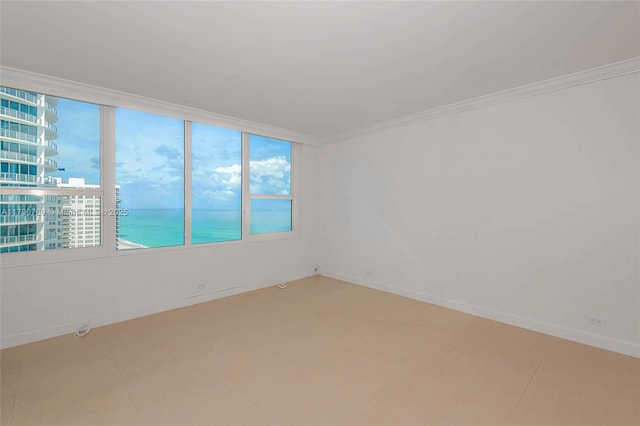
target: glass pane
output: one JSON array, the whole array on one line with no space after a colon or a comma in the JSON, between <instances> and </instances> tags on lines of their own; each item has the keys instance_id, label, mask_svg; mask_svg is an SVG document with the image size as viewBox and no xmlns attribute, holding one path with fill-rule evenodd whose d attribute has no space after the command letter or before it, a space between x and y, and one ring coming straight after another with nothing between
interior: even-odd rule
<instances>
[{"instance_id":1,"label":"glass pane","mask_svg":"<svg viewBox=\"0 0 640 426\"><path fill-rule=\"evenodd\" d=\"M82 188L97 188L100 184L100 115L99 106L60 98L56 102L56 98L45 96L45 104L48 112L44 115L52 117L57 112L58 120L55 125L50 122L42 134L46 140L45 155L45 184L52 184L52 180L65 183L67 187ZM48 137L58 136L55 142Z\"/></svg>"},{"instance_id":2,"label":"glass pane","mask_svg":"<svg viewBox=\"0 0 640 426\"><path fill-rule=\"evenodd\" d=\"M2 125L0 132L0 160L10 165L6 168L13 171L14 175L4 174L0 175L0 183L15 186L41 186L56 187L73 179L76 187L81 189L88 185L100 185L100 113L98 105L91 104L3 87L0 87L0 98L12 101L4 103L0 110ZM10 167L19 163L21 167Z\"/></svg>"},{"instance_id":3,"label":"glass pane","mask_svg":"<svg viewBox=\"0 0 640 426\"><path fill-rule=\"evenodd\" d=\"M38 188L75 188L80 195L84 189L100 189L100 109L97 105L8 88L0 86L0 97L2 101L0 111L0 192L2 186ZM53 195L32 195L24 194L0 194L0 253L100 245L101 200L99 196L73 196L74 201L83 201L81 209L70 205L71 196Z\"/></svg>"},{"instance_id":4,"label":"glass pane","mask_svg":"<svg viewBox=\"0 0 640 426\"><path fill-rule=\"evenodd\" d=\"M255 194L266 194L289 195L291 192L291 143L285 141L263 137L262 136L250 135L249 139L250 149L250 193Z\"/></svg>"},{"instance_id":5,"label":"glass pane","mask_svg":"<svg viewBox=\"0 0 640 426\"><path fill-rule=\"evenodd\" d=\"M192 123L192 240L193 244L237 240L241 239L242 230L241 217L241 175L242 153L242 135L240 131L232 130L196 123Z\"/></svg>"},{"instance_id":6,"label":"glass pane","mask_svg":"<svg viewBox=\"0 0 640 426\"><path fill-rule=\"evenodd\" d=\"M287 232L292 230L292 200L263 199L251 199L251 223L250 234L256 234L282 232Z\"/></svg>"},{"instance_id":7,"label":"glass pane","mask_svg":"<svg viewBox=\"0 0 640 426\"><path fill-rule=\"evenodd\" d=\"M119 187L119 219L117 239L119 249L172 246L184 244L184 125L182 120L132 110L116 109L116 182Z\"/></svg>"},{"instance_id":8,"label":"glass pane","mask_svg":"<svg viewBox=\"0 0 640 426\"><path fill-rule=\"evenodd\" d=\"M80 192L76 195L60 195L4 194L0 195L0 253L67 248L89 247L100 246L101 242L101 196L84 195Z\"/></svg>"}]
</instances>

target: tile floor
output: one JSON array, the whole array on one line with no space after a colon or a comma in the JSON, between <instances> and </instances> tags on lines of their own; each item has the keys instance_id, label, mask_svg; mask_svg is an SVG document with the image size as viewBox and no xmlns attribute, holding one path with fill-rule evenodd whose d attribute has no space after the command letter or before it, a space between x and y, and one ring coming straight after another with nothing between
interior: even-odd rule
<instances>
[{"instance_id":1,"label":"tile floor","mask_svg":"<svg viewBox=\"0 0 640 426\"><path fill-rule=\"evenodd\" d=\"M65 336L1 351L1 425L423 425L640 425L640 360L551 337L401 297L323 277L315 277L290 283L284 290L273 287L92 330L89 335L81 339Z\"/></svg>"}]
</instances>

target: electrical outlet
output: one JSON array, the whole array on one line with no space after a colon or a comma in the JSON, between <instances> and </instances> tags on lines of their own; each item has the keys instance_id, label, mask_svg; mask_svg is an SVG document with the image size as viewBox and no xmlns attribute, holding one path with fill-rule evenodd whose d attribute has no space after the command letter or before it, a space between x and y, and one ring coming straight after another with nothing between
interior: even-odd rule
<instances>
[{"instance_id":1,"label":"electrical outlet","mask_svg":"<svg viewBox=\"0 0 640 426\"><path fill-rule=\"evenodd\" d=\"M593 326L604 328L606 327L606 321L603 319L592 317L590 318L589 318L588 322Z\"/></svg>"}]
</instances>

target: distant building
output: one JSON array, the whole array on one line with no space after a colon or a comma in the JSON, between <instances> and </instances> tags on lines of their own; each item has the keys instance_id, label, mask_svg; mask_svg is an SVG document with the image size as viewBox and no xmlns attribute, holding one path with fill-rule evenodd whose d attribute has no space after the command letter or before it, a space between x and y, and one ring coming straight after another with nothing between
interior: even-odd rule
<instances>
[{"instance_id":1,"label":"distant building","mask_svg":"<svg viewBox=\"0 0 640 426\"><path fill-rule=\"evenodd\" d=\"M59 154L55 141L58 136L55 124L58 120L56 107L58 102L56 98L35 93L0 87L1 108L0 113L1 126L0 133L0 186L33 188L37 187L78 188L100 189L99 185L86 184L84 178L69 178L65 184L61 178L46 177L46 173L58 172L57 162L51 158ZM99 246L101 242L101 225L103 209L99 195L56 195L0 194L0 253L66 248ZM116 216L116 235L119 235L119 220ZM118 186L115 194L119 205Z\"/></svg>"},{"instance_id":2,"label":"distant building","mask_svg":"<svg viewBox=\"0 0 640 426\"><path fill-rule=\"evenodd\" d=\"M100 245L101 237L101 215L102 209L99 196L83 195L67 195L58 197L61 208L59 211L60 230L62 231L62 246L66 248L89 247ZM61 183L57 186L63 188L90 188L99 189L100 185L91 185L85 184L85 178L69 178L67 183Z\"/></svg>"},{"instance_id":3,"label":"distant building","mask_svg":"<svg viewBox=\"0 0 640 426\"><path fill-rule=\"evenodd\" d=\"M25 187L47 186L56 184L45 177L45 172L57 172L57 162L51 158L58 154L57 146L54 140L58 138L56 124L58 120L56 107L57 103L56 98L35 93L0 87L0 186ZM40 196L26 195L0 195L0 253L48 249L62 247L57 230L57 212L58 197L44 195Z\"/></svg>"}]
</instances>

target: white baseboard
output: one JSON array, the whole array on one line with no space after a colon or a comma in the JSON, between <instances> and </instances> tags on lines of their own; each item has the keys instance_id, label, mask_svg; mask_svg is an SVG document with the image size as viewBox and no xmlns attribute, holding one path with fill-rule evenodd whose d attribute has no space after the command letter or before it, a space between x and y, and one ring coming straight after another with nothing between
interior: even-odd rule
<instances>
[{"instance_id":1,"label":"white baseboard","mask_svg":"<svg viewBox=\"0 0 640 426\"><path fill-rule=\"evenodd\" d=\"M271 286L280 283L292 281L310 276L310 272L298 272L300 273L287 274L275 279L260 281L255 283L231 286L227 288L185 297L180 299L167 301L151 305L147 305L126 311L90 318L90 327L94 328L117 323L154 314L210 301L224 297L247 292ZM86 318L76 321L33 331L9 335L2 335L0 341L0 348L4 349L64 335L73 333L86 323Z\"/></svg>"},{"instance_id":2,"label":"white baseboard","mask_svg":"<svg viewBox=\"0 0 640 426\"><path fill-rule=\"evenodd\" d=\"M332 278L414 299L492 320L580 343L635 357L640 358L640 344L590 333L580 330L541 321L464 302L385 284L367 278L335 273L323 270L322 275Z\"/></svg>"}]
</instances>

